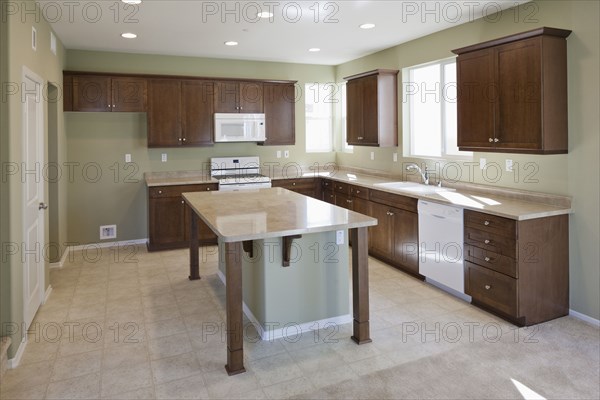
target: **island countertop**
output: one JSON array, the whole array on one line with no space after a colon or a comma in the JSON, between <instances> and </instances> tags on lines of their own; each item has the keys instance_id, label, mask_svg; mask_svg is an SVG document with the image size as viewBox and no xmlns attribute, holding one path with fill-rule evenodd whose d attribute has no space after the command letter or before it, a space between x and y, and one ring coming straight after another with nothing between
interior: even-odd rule
<instances>
[{"instance_id":1,"label":"island countertop","mask_svg":"<svg viewBox=\"0 0 600 400\"><path fill-rule=\"evenodd\" d=\"M185 201L213 231L224 242L234 242L348 229L372 226L378 224L376 219L312 198L281 188L266 188L261 189L231 192L226 191L183 193L183 197Z\"/></svg>"}]
</instances>

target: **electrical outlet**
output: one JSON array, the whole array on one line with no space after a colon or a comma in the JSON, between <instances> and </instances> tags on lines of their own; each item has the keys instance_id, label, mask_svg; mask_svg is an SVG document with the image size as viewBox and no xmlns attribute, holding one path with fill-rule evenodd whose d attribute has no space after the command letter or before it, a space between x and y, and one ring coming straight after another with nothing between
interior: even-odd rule
<instances>
[{"instance_id":1,"label":"electrical outlet","mask_svg":"<svg viewBox=\"0 0 600 400\"><path fill-rule=\"evenodd\" d=\"M125 162L127 163L131 163L132 161L132 159L131 154L125 154Z\"/></svg>"},{"instance_id":2,"label":"electrical outlet","mask_svg":"<svg viewBox=\"0 0 600 400\"><path fill-rule=\"evenodd\" d=\"M372 150L370 153L370 158L371 160L375 160L375 154Z\"/></svg>"},{"instance_id":3,"label":"electrical outlet","mask_svg":"<svg viewBox=\"0 0 600 400\"><path fill-rule=\"evenodd\" d=\"M279 149L276 153L276 157L279 158L283 157L282 156L282 154L280 150Z\"/></svg>"},{"instance_id":4,"label":"electrical outlet","mask_svg":"<svg viewBox=\"0 0 600 400\"><path fill-rule=\"evenodd\" d=\"M100 226L100 240L112 239L116 239L117 235L117 229L116 225L107 225L103 226Z\"/></svg>"},{"instance_id":5,"label":"electrical outlet","mask_svg":"<svg viewBox=\"0 0 600 400\"><path fill-rule=\"evenodd\" d=\"M505 162L506 171L509 172L513 172L513 160L509 159L506 159Z\"/></svg>"},{"instance_id":6,"label":"electrical outlet","mask_svg":"<svg viewBox=\"0 0 600 400\"><path fill-rule=\"evenodd\" d=\"M336 244L339 245L345 244L344 243L344 232L343 230L340 230L336 231Z\"/></svg>"},{"instance_id":7,"label":"electrical outlet","mask_svg":"<svg viewBox=\"0 0 600 400\"><path fill-rule=\"evenodd\" d=\"M166 153L162 153L161 158L161 162L167 162L167 155Z\"/></svg>"},{"instance_id":8,"label":"electrical outlet","mask_svg":"<svg viewBox=\"0 0 600 400\"><path fill-rule=\"evenodd\" d=\"M393 162L398 162L398 153L393 153Z\"/></svg>"},{"instance_id":9,"label":"electrical outlet","mask_svg":"<svg viewBox=\"0 0 600 400\"><path fill-rule=\"evenodd\" d=\"M486 168L487 160L484 158L480 158L479 163L480 169L483 170Z\"/></svg>"},{"instance_id":10,"label":"electrical outlet","mask_svg":"<svg viewBox=\"0 0 600 400\"><path fill-rule=\"evenodd\" d=\"M284 153L284 158L289 158L290 155L289 150L285 150Z\"/></svg>"}]
</instances>

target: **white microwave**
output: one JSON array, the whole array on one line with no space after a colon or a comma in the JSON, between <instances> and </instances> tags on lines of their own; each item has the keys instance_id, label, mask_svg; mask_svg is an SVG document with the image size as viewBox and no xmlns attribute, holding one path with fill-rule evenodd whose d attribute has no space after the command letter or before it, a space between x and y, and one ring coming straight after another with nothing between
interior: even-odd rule
<instances>
[{"instance_id":1,"label":"white microwave","mask_svg":"<svg viewBox=\"0 0 600 400\"><path fill-rule=\"evenodd\" d=\"M266 140L265 131L265 114L223 113L214 113L215 129L215 142L262 142Z\"/></svg>"}]
</instances>

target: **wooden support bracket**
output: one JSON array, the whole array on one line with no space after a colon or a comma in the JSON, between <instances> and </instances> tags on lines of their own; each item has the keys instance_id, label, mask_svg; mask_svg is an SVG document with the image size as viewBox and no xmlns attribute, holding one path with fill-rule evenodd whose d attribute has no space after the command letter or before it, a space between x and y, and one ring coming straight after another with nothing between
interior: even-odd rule
<instances>
[{"instance_id":1,"label":"wooden support bracket","mask_svg":"<svg viewBox=\"0 0 600 400\"><path fill-rule=\"evenodd\" d=\"M290 267L291 247L293 240L294 239L300 238L303 236L301 235L294 235L290 236L285 236L281 239L283 239L282 260L282 266L285 267Z\"/></svg>"},{"instance_id":2,"label":"wooden support bracket","mask_svg":"<svg viewBox=\"0 0 600 400\"><path fill-rule=\"evenodd\" d=\"M253 249L254 249L252 240L248 240L242 242L243 251L247 253L250 258L254 258L254 254Z\"/></svg>"}]
</instances>

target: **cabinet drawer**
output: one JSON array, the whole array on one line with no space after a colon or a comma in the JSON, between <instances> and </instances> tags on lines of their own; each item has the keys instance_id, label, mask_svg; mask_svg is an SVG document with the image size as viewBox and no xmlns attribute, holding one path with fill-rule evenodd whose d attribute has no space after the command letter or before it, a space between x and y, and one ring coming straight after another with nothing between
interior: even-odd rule
<instances>
[{"instance_id":1,"label":"cabinet drawer","mask_svg":"<svg viewBox=\"0 0 600 400\"><path fill-rule=\"evenodd\" d=\"M518 279L516 264L516 261L512 258L490 251L477 247L469 245L465 245L465 260L493 270Z\"/></svg>"},{"instance_id":2,"label":"cabinet drawer","mask_svg":"<svg viewBox=\"0 0 600 400\"><path fill-rule=\"evenodd\" d=\"M501 312L514 317L518 317L517 312L517 281L513 278L507 276L476 265L469 262L465 262L465 266L467 271L466 293L471 296L476 301L491 307Z\"/></svg>"},{"instance_id":3,"label":"cabinet drawer","mask_svg":"<svg viewBox=\"0 0 600 400\"><path fill-rule=\"evenodd\" d=\"M321 181L321 185L324 190L333 190L334 184L334 182L330 180L326 179L324 179Z\"/></svg>"},{"instance_id":4,"label":"cabinet drawer","mask_svg":"<svg viewBox=\"0 0 600 400\"><path fill-rule=\"evenodd\" d=\"M340 193L347 195L351 194L350 193L350 185L346 183L340 182L334 182L334 191Z\"/></svg>"},{"instance_id":5,"label":"cabinet drawer","mask_svg":"<svg viewBox=\"0 0 600 400\"><path fill-rule=\"evenodd\" d=\"M511 258L516 259L516 242L514 238L499 235L471 228L465 228L464 239L465 244L471 245L476 247L503 255Z\"/></svg>"},{"instance_id":6,"label":"cabinet drawer","mask_svg":"<svg viewBox=\"0 0 600 400\"><path fill-rule=\"evenodd\" d=\"M164 186L149 187L149 198L155 198L178 197L183 193L188 192L213 191L218 190L218 184L209 184L185 185Z\"/></svg>"},{"instance_id":7,"label":"cabinet drawer","mask_svg":"<svg viewBox=\"0 0 600 400\"><path fill-rule=\"evenodd\" d=\"M364 199L367 200L369 199L369 189L361 187L353 186L351 186L350 191L351 196Z\"/></svg>"},{"instance_id":8,"label":"cabinet drawer","mask_svg":"<svg viewBox=\"0 0 600 400\"><path fill-rule=\"evenodd\" d=\"M371 190L369 196L370 200L378 203L383 204L413 212L417 213L417 199L413 198L381 191L375 190Z\"/></svg>"},{"instance_id":9,"label":"cabinet drawer","mask_svg":"<svg viewBox=\"0 0 600 400\"><path fill-rule=\"evenodd\" d=\"M272 181L272 187L283 187L291 190L306 189L310 189L314 190L314 184L315 186L314 178L308 178L304 179L281 179Z\"/></svg>"},{"instance_id":10,"label":"cabinet drawer","mask_svg":"<svg viewBox=\"0 0 600 400\"><path fill-rule=\"evenodd\" d=\"M464 210L464 217L465 227L471 227L482 231L504 236L509 237L516 241L516 221L509 219L488 214L476 212L469 210Z\"/></svg>"}]
</instances>

